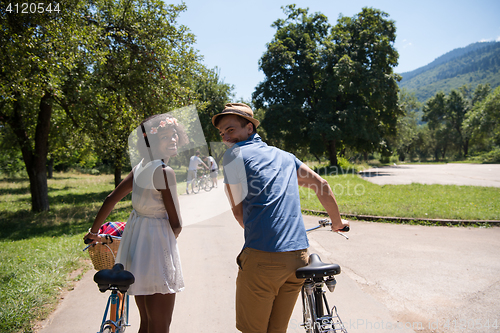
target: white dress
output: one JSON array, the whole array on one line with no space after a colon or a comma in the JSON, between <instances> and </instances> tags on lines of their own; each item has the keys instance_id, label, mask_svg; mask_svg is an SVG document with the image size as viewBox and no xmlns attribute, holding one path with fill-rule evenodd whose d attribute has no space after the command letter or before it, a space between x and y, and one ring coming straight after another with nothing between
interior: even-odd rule
<instances>
[{"instance_id":1,"label":"white dress","mask_svg":"<svg viewBox=\"0 0 500 333\"><path fill-rule=\"evenodd\" d=\"M149 295L157 293L165 294L178 292L184 290L184 284L177 242L169 222L160 192L153 188L153 173L155 169L162 166L162 161L155 160L143 166L141 161L134 170L134 178L132 194L132 200L133 210L126 224L116 258L116 262L124 265L125 269L131 272L135 278L135 283L131 285L128 291L130 295Z\"/></svg>"}]
</instances>

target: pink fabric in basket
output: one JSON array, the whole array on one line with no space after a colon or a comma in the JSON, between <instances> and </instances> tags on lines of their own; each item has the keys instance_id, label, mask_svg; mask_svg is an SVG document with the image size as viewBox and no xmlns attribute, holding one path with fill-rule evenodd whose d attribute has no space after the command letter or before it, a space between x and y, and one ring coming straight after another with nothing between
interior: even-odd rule
<instances>
[{"instance_id":1,"label":"pink fabric in basket","mask_svg":"<svg viewBox=\"0 0 500 333\"><path fill-rule=\"evenodd\" d=\"M99 230L99 234L105 234L118 237L121 237L126 224L126 222L106 222L101 226Z\"/></svg>"}]
</instances>

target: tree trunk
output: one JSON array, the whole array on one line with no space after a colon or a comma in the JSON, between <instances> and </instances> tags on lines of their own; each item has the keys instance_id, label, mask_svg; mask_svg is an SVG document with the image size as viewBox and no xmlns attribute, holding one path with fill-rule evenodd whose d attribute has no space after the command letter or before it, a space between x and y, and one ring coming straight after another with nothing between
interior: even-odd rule
<instances>
[{"instance_id":1,"label":"tree trunk","mask_svg":"<svg viewBox=\"0 0 500 333\"><path fill-rule=\"evenodd\" d=\"M121 177L122 169L122 150L120 149L116 149L115 153L114 170L114 177L115 187L117 187L120 183L122 181Z\"/></svg>"},{"instance_id":2,"label":"tree trunk","mask_svg":"<svg viewBox=\"0 0 500 333\"><path fill-rule=\"evenodd\" d=\"M50 160L49 159L47 164L48 172L48 179L52 179L53 177L53 168L54 162L52 157Z\"/></svg>"},{"instance_id":3,"label":"tree trunk","mask_svg":"<svg viewBox=\"0 0 500 333\"><path fill-rule=\"evenodd\" d=\"M465 141L464 139L463 148L464 157L465 159L468 155L468 151L469 141L467 138Z\"/></svg>"},{"instance_id":4,"label":"tree trunk","mask_svg":"<svg viewBox=\"0 0 500 333\"><path fill-rule=\"evenodd\" d=\"M48 192L47 177L45 168L42 168L34 166L28 172L30 183L30 189L32 200L32 211L36 212L47 211L49 210Z\"/></svg>"},{"instance_id":5,"label":"tree trunk","mask_svg":"<svg viewBox=\"0 0 500 333\"><path fill-rule=\"evenodd\" d=\"M327 148L329 156L330 164L332 166L337 166L338 162L337 160L336 145L336 140L331 140L327 142Z\"/></svg>"},{"instance_id":6,"label":"tree trunk","mask_svg":"<svg viewBox=\"0 0 500 333\"><path fill-rule=\"evenodd\" d=\"M48 140L50 128L50 121L52 110L51 95L47 93L40 100L39 110L35 132L35 149L33 151L21 113L22 104L19 100L14 103L13 112L12 116L8 120L9 124L13 130L20 145L23 158L30 181L30 188L32 204L32 210L35 212L48 211L49 207L46 165L48 148Z\"/></svg>"},{"instance_id":7,"label":"tree trunk","mask_svg":"<svg viewBox=\"0 0 500 333\"><path fill-rule=\"evenodd\" d=\"M46 168L48 149L48 141L50 129L50 122L52 111L52 96L47 92L42 98L40 102L40 110L38 118L35 136L35 147L34 166L33 164L35 184L31 181L30 186L35 188L31 190L32 198L32 209L37 212L49 210L47 177L47 168Z\"/></svg>"},{"instance_id":8,"label":"tree trunk","mask_svg":"<svg viewBox=\"0 0 500 333\"><path fill-rule=\"evenodd\" d=\"M122 182L121 175L122 170L121 165L115 165L114 172L114 177L115 187L116 187L120 184L121 180Z\"/></svg>"}]
</instances>

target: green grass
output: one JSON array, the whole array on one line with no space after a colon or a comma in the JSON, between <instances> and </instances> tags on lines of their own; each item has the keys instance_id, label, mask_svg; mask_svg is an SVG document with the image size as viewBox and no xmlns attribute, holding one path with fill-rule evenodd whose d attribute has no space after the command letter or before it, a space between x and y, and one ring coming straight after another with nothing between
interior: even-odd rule
<instances>
[{"instance_id":1,"label":"green grass","mask_svg":"<svg viewBox=\"0 0 500 333\"><path fill-rule=\"evenodd\" d=\"M113 175L87 175L75 173L61 173L48 180L50 212L32 213L29 183L26 179L16 179L0 178L0 332L32 332L34 323L46 317L54 308L61 291L70 288L74 280L71 273L78 269L87 269L91 267L87 253L80 251L83 247L82 238L90 226L104 199L114 188ZM381 186L370 183L354 175L325 176L330 183L343 213L389 216L462 219L498 219L500 215L500 188L430 185L391 185ZM108 221L126 221L132 209L129 196L116 206ZM323 210L312 191L301 189L303 209ZM179 182L178 187L179 194L185 192L185 183Z\"/></svg>"},{"instance_id":2,"label":"green grass","mask_svg":"<svg viewBox=\"0 0 500 333\"><path fill-rule=\"evenodd\" d=\"M74 278L70 278L70 273L78 269L88 269L92 265L83 259L88 259L88 254L81 251L84 246L82 240L103 200L114 189L113 176L94 176L67 173L54 175L54 179L48 180L50 212L32 213L28 180L0 179L0 332L31 332L36 321L45 318L55 307L58 296L63 289L70 288ZM126 220L130 212L130 201L120 202L110 218L114 220Z\"/></svg>"},{"instance_id":3,"label":"green grass","mask_svg":"<svg viewBox=\"0 0 500 333\"><path fill-rule=\"evenodd\" d=\"M91 266L82 261L83 254L82 249L81 235L72 236L45 237L36 237L14 241L0 241L0 305L0 332L30 332L37 319L46 317L53 309L57 303L58 296L62 290L70 288L72 281L69 277L69 273L79 268L87 268ZM78 276L73 279L81 278Z\"/></svg>"},{"instance_id":4,"label":"green grass","mask_svg":"<svg viewBox=\"0 0 500 333\"><path fill-rule=\"evenodd\" d=\"M371 183L355 175L325 176L324 178L328 181L334 192L341 212L350 214L435 219L490 220L498 220L500 216L500 188L446 185L423 185L419 184L403 185L379 185ZM317 210L324 211L323 207L319 203L314 193L308 189L301 189L301 204L303 209Z\"/></svg>"},{"instance_id":5,"label":"green grass","mask_svg":"<svg viewBox=\"0 0 500 333\"><path fill-rule=\"evenodd\" d=\"M75 278L71 278L69 274L79 269L88 270L91 266L87 253L81 251L84 247L82 238L91 225L96 214L105 198L114 188L113 175L88 175L71 172L55 174L53 179L48 179L50 212L31 213L31 198L28 179L18 179L0 178L0 333L31 332L36 321L43 319L56 307L58 296L62 290L70 288ZM132 209L130 195L117 204L107 221L126 221ZM185 193L186 182L179 182L178 193Z\"/></svg>"}]
</instances>

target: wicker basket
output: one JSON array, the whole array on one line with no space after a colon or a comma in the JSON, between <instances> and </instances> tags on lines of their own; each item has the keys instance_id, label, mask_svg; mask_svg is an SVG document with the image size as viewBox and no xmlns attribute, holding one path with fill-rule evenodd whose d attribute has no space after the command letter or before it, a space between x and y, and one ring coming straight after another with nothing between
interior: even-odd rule
<instances>
[{"instance_id":1,"label":"wicker basket","mask_svg":"<svg viewBox=\"0 0 500 333\"><path fill-rule=\"evenodd\" d=\"M94 267L97 271L105 269L110 269L113 267L120 242L120 239L111 239L104 243L98 243L90 247L88 250L92 263Z\"/></svg>"}]
</instances>

